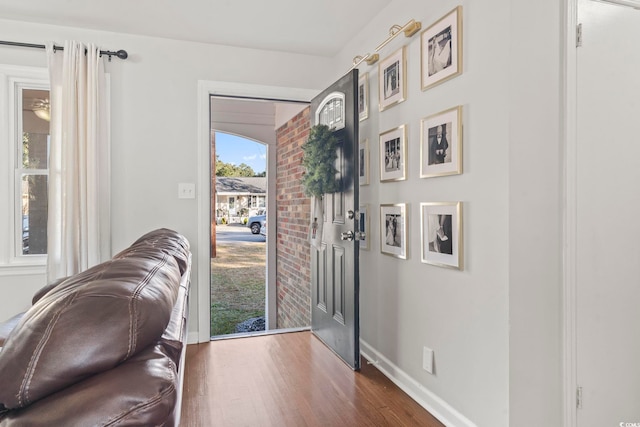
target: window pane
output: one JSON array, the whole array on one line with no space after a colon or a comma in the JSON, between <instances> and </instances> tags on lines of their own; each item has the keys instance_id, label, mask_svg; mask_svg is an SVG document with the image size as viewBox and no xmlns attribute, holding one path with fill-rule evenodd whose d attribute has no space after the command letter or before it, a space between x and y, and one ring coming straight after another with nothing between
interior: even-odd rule
<instances>
[{"instance_id":1,"label":"window pane","mask_svg":"<svg viewBox=\"0 0 640 427\"><path fill-rule=\"evenodd\" d=\"M22 89L22 135L23 135L21 152L22 152L20 167L27 169L48 169L49 143L48 145L50 131L49 126L49 91L45 90Z\"/></svg>"},{"instance_id":2,"label":"window pane","mask_svg":"<svg viewBox=\"0 0 640 427\"><path fill-rule=\"evenodd\" d=\"M24 174L22 178L22 255L37 254L47 254L47 235L48 177L47 175L36 175Z\"/></svg>"}]
</instances>

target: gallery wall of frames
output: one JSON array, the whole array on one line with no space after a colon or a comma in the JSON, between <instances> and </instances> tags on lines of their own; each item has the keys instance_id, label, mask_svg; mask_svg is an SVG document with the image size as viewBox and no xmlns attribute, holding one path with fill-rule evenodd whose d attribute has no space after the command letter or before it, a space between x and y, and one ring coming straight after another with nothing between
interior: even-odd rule
<instances>
[{"instance_id":1,"label":"gallery wall of frames","mask_svg":"<svg viewBox=\"0 0 640 427\"><path fill-rule=\"evenodd\" d=\"M379 129L378 142L362 139L359 144L359 177L361 186L371 185L371 172L375 167L378 172L380 185L401 185L408 177L408 151L407 126L415 126L420 128L419 155L419 171L413 171L420 179L429 180L429 185L437 185L438 180L446 180L448 176L463 174L463 105L452 105L442 111L430 112L426 111L419 123L407 123L399 122L389 128ZM420 60L407 61L408 49L403 45L381 58L377 64L377 82L370 78L370 71L361 67L358 88L358 110L361 124L370 119L373 106L370 97L370 84L377 84L377 108L381 116L408 99L407 73L419 73L421 91L418 96L428 96L429 90L439 85L455 85L454 78L462 74L462 6L458 6L422 30L420 34ZM463 201L425 200L419 203L420 258L422 263L462 270L464 265L463 222ZM409 258L409 246L408 231L410 219L408 203L379 203L379 226L379 246L382 254L405 260ZM372 206L362 202L359 208L359 227L365 238L360 241L360 250L370 250L375 243L371 241L371 226ZM379 161L377 165L370 164L371 150L377 150ZM417 69L407 70L408 62Z\"/></svg>"}]
</instances>

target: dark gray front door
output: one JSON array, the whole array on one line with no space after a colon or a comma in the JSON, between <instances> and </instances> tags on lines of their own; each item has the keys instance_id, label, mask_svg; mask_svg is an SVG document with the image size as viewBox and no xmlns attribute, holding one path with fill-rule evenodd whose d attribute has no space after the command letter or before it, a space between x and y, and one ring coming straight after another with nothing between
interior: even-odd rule
<instances>
[{"instance_id":1,"label":"dark gray front door","mask_svg":"<svg viewBox=\"0 0 640 427\"><path fill-rule=\"evenodd\" d=\"M353 70L314 98L311 103L312 124L325 124L333 128L340 141L337 151L336 167L341 181L341 191L323 196L324 210L324 222L323 241L320 250L312 245L311 253L312 275L312 332L355 370L360 369L359 339L359 250L358 241L349 239L348 232L357 233L358 188L358 119L357 102L358 70Z\"/></svg>"}]
</instances>

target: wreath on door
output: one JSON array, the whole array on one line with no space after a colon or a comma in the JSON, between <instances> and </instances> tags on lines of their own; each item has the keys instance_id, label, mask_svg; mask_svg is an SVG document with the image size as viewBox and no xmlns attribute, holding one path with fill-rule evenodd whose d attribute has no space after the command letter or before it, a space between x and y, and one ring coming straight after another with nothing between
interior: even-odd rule
<instances>
[{"instance_id":1,"label":"wreath on door","mask_svg":"<svg viewBox=\"0 0 640 427\"><path fill-rule=\"evenodd\" d=\"M311 127L308 139L302 147L303 153L302 165L306 169L301 181L305 194L312 197L312 209L309 228L309 241L314 247L321 248L322 242L324 218L324 207L323 198L324 194L329 194L339 191L340 184L336 178L337 171L335 164L337 157L336 151L338 144L338 140L333 133L332 129L325 125L316 125Z\"/></svg>"},{"instance_id":2,"label":"wreath on door","mask_svg":"<svg viewBox=\"0 0 640 427\"><path fill-rule=\"evenodd\" d=\"M334 135L332 130L327 125L314 125L310 130L308 140L302 145L303 155L302 164L305 169L305 172L302 178L302 184L306 195L322 199L323 195L333 193L339 190L339 183L336 178L337 170L335 166L335 161L337 157L336 151L338 144L338 140Z\"/></svg>"}]
</instances>

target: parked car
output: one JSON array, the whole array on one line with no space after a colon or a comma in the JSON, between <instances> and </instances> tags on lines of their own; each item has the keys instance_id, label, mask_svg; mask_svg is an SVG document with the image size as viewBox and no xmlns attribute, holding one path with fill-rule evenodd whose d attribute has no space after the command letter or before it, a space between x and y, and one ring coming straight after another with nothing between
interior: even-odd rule
<instances>
[{"instance_id":1,"label":"parked car","mask_svg":"<svg viewBox=\"0 0 640 427\"><path fill-rule=\"evenodd\" d=\"M267 224L265 220L264 222L260 229L260 235L264 236L266 239L267 231Z\"/></svg>"},{"instance_id":2,"label":"parked car","mask_svg":"<svg viewBox=\"0 0 640 427\"><path fill-rule=\"evenodd\" d=\"M252 234L258 234L260 233L260 229L262 226L266 221L266 215L258 215L250 217L249 218L247 224L247 225L250 229Z\"/></svg>"}]
</instances>

